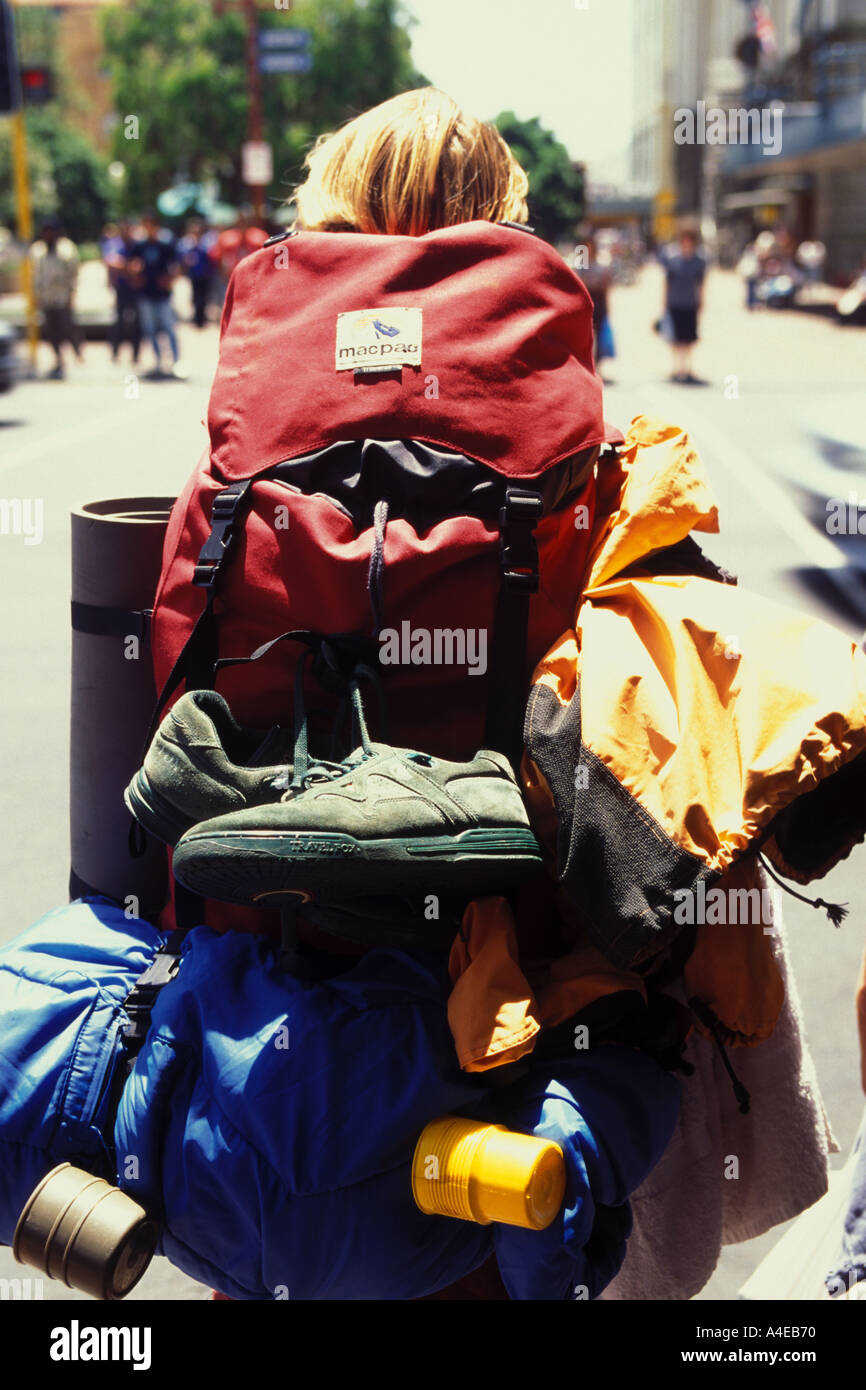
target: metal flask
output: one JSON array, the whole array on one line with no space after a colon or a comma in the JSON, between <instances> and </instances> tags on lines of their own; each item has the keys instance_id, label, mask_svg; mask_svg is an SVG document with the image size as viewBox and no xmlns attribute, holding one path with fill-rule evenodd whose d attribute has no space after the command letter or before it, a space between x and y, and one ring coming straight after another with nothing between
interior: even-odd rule
<instances>
[{"instance_id":1,"label":"metal flask","mask_svg":"<svg viewBox=\"0 0 866 1390\"><path fill-rule=\"evenodd\" d=\"M34 1267L69 1287L103 1300L119 1300L125 1297L140 1280L154 1255L159 1228L141 1206L119 1188L66 1162L51 1170L34 1189L19 1218L13 1237L13 1254L17 1261Z\"/></svg>"}]
</instances>

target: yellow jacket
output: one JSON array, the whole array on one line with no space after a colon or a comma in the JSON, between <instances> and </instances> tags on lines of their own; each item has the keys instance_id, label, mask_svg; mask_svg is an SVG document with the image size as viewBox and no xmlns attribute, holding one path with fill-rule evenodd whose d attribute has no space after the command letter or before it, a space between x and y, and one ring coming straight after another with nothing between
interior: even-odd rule
<instances>
[{"instance_id":1,"label":"yellow jacket","mask_svg":"<svg viewBox=\"0 0 866 1390\"><path fill-rule=\"evenodd\" d=\"M703 557L690 534L718 531L717 509L701 464L683 429L638 416L618 457L599 464L597 512L586 580L574 622L536 667L526 716L523 779L532 822L559 886L563 917L574 924L574 951L529 985L502 958L516 959L510 914L503 900L490 900L483 914L474 908L451 969L457 981L452 1020L465 1066L487 1066L529 1050L541 1025L562 1020L594 998L618 989L642 992L671 958L688 1000L697 999L695 1026L707 1032L706 1005L725 1043L754 1044L770 1037L784 994L764 925L769 921L757 858L759 848L778 872L802 884L821 877L866 834L866 655L835 629L738 589ZM489 1010L468 1009L473 959L485 981ZM508 978L497 1015L496 987Z\"/></svg>"}]
</instances>

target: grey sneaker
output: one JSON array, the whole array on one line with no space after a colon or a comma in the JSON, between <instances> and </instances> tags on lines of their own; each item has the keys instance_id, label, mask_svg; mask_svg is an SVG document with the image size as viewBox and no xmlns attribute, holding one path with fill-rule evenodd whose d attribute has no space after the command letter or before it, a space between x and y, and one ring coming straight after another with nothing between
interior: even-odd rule
<instances>
[{"instance_id":1,"label":"grey sneaker","mask_svg":"<svg viewBox=\"0 0 866 1390\"><path fill-rule=\"evenodd\" d=\"M267 733L243 729L234 718L224 698L215 691L202 690L185 693L166 715L153 739L142 766L125 791L124 800L131 813L147 831L173 846L182 834L198 822L214 816L276 800L289 785L292 768L284 759L292 757L292 732L276 726Z\"/></svg>"},{"instance_id":2,"label":"grey sneaker","mask_svg":"<svg viewBox=\"0 0 866 1390\"><path fill-rule=\"evenodd\" d=\"M497 752L481 751L468 763L444 761L424 753L368 743L340 767L313 765L299 789L289 789L279 801L221 816L196 825L178 842L173 861L175 876L187 887L210 898L265 907L301 899L335 902L356 896L432 894L463 898L505 891L541 869L541 852L529 825L521 794L506 758Z\"/></svg>"}]
</instances>

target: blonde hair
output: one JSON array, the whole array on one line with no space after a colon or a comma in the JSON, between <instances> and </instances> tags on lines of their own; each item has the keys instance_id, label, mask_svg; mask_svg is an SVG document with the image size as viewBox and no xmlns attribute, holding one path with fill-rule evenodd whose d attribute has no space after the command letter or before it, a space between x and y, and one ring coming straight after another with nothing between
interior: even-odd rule
<instances>
[{"instance_id":1,"label":"blonde hair","mask_svg":"<svg viewBox=\"0 0 866 1390\"><path fill-rule=\"evenodd\" d=\"M350 230L368 233L417 236L439 228L475 220L527 222L528 177L495 127L467 115L449 96L432 86L395 96L347 123L336 132L320 136L306 158L307 178L295 191L299 227L318 230Z\"/></svg>"}]
</instances>

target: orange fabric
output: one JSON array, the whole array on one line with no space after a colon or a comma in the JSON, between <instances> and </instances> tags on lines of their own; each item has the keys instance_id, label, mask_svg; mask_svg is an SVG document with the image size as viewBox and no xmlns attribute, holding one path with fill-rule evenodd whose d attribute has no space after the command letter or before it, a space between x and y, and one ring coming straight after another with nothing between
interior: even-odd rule
<instances>
[{"instance_id":1,"label":"orange fabric","mask_svg":"<svg viewBox=\"0 0 866 1390\"><path fill-rule=\"evenodd\" d=\"M758 912L726 911L727 921L701 923L697 929L695 946L683 970L687 1000L697 995L718 1017L724 1041L730 1046L756 1046L770 1037L776 1025L784 999L784 987L771 945L772 894L766 890ZM761 886L756 857L751 856L736 863L716 885L722 896L714 901L733 905L732 893L739 890L760 894ZM710 1036L708 1029L695 1020L695 1029L706 1037ZM744 915L748 918L744 923L729 920Z\"/></svg>"},{"instance_id":2,"label":"orange fabric","mask_svg":"<svg viewBox=\"0 0 866 1390\"><path fill-rule=\"evenodd\" d=\"M533 761L524 752L520 769L524 800L533 831L544 853L552 858L555 865L559 828L559 822L550 786L544 776Z\"/></svg>"},{"instance_id":3,"label":"orange fabric","mask_svg":"<svg viewBox=\"0 0 866 1390\"><path fill-rule=\"evenodd\" d=\"M532 1051L540 1027L534 995L518 963L515 925L510 906L504 897L490 897L470 903L463 918L463 933L455 941L449 961L449 970L454 986L448 1001L448 1018L461 1067L467 1071L483 1071L512 1061Z\"/></svg>"},{"instance_id":4,"label":"orange fabric","mask_svg":"<svg viewBox=\"0 0 866 1390\"><path fill-rule=\"evenodd\" d=\"M618 457L599 461L596 516L590 543L590 573L572 626L566 627L535 671L534 684L547 687L562 706L573 699L580 678L581 741L671 842L715 870L725 871L763 837L778 813L866 751L866 660L858 647L829 626L712 579L685 573L657 574L635 568L658 551L684 540L691 532L717 532L718 514L704 470L686 432L673 425L637 416ZM840 827L837 845L821 873L849 851L852 843ZM789 872L772 840L766 852Z\"/></svg>"},{"instance_id":5,"label":"orange fabric","mask_svg":"<svg viewBox=\"0 0 866 1390\"><path fill-rule=\"evenodd\" d=\"M590 542L590 574L585 590L592 591L657 549L677 544L692 532L719 533L718 509L706 475L687 433L679 427L642 415L631 421L624 446L616 457L605 456L605 466L599 470L595 520Z\"/></svg>"},{"instance_id":6,"label":"orange fabric","mask_svg":"<svg viewBox=\"0 0 866 1390\"><path fill-rule=\"evenodd\" d=\"M448 1017L461 1067L470 1072L487 1070L514 1061L532 1051L541 1027L558 1025L602 996L634 988L646 999L645 987L638 976L612 967L598 950L588 945L576 948L539 973L537 996L519 964L514 918L508 901L500 896L474 901L464 914L462 935L455 940L448 965L454 987L448 1002Z\"/></svg>"},{"instance_id":7,"label":"orange fabric","mask_svg":"<svg viewBox=\"0 0 866 1390\"><path fill-rule=\"evenodd\" d=\"M639 976L631 972L619 970L608 962L601 952L588 944L576 948L552 964L546 982L538 987L538 1001L542 1026L551 1027L566 1020L598 999L625 990L637 990L646 1003L646 988Z\"/></svg>"}]
</instances>

